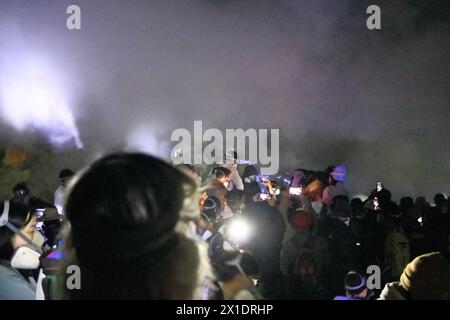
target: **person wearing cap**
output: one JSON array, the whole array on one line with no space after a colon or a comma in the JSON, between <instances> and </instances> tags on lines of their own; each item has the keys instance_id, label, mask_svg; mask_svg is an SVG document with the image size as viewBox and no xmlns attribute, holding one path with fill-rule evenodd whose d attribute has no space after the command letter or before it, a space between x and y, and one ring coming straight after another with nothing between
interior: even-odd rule
<instances>
[{"instance_id":1,"label":"person wearing cap","mask_svg":"<svg viewBox=\"0 0 450 320\"><path fill-rule=\"evenodd\" d=\"M354 271L350 271L345 277L344 281L345 285L344 285L346 293L346 296L336 296L333 300L367 300L369 295L368 294L368 290L366 281L366 277L358 272Z\"/></svg>"},{"instance_id":2,"label":"person wearing cap","mask_svg":"<svg viewBox=\"0 0 450 320\"><path fill-rule=\"evenodd\" d=\"M347 167L343 165L335 166L329 176L329 182L328 186L324 189L322 197L322 202L327 205L331 203L332 200L335 196L342 195L348 196L348 192L344 185L345 180L347 175Z\"/></svg>"},{"instance_id":3,"label":"person wearing cap","mask_svg":"<svg viewBox=\"0 0 450 320\"><path fill-rule=\"evenodd\" d=\"M289 223L295 231L294 235L283 245L280 259L281 271L283 275L287 299L300 299L304 298L315 299L323 299L327 298L320 282L316 284L314 292L309 291L308 293L302 291L294 276L294 270L297 257L301 248L308 247L313 251L316 261L318 269L316 272L320 279L321 274L327 269L330 263L330 259L327 241L321 237L316 235L312 232L314 220L310 212L302 207L297 208L290 208L288 216Z\"/></svg>"},{"instance_id":4,"label":"person wearing cap","mask_svg":"<svg viewBox=\"0 0 450 320\"><path fill-rule=\"evenodd\" d=\"M13 202L17 202L22 203L30 207L30 212L35 213L39 209L44 209L53 207L53 205L39 198L32 196L30 190L26 182L22 182L17 184L13 187L11 200L9 201Z\"/></svg>"},{"instance_id":5,"label":"person wearing cap","mask_svg":"<svg viewBox=\"0 0 450 320\"><path fill-rule=\"evenodd\" d=\"M64 194L67 183L69 180L74 174L74 172L69 169L64 169L60 172L59 176L60 184L54 193L54 204L59 214L62 215L64 214Z\"/></svg>"},{"instance_id":6,"label":"person wearing cap","mask_svg":"<svg viewBox=\"0 0 450 320\"><path fill-rule=\"evenodd\" d=\"M417 257L407 265L400 277L400 281L396 282L387 283L377 300L450 300L450 264L446 258L439 252L432 252Z\"/></svg>"},{"instance_id":7,"label":"person wearing cap","mask_svg":"<svg viewBox=\"0 0 450 320\"><path fill-rule=\"evenodd\" d=\"M63 220L61 215L58 213L56 208L46 208L44 211L43 216L37 220L43 222L42 226L42 230L47 238L47 244L51 247L57 244L58 236L62 227Z\"/></svg>"}]
</instances>

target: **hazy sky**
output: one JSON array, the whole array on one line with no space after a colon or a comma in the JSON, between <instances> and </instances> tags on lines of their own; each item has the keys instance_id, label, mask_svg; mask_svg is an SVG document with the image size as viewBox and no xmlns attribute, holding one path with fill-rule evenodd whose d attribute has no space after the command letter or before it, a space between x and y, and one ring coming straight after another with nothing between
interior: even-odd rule
<instances>
[{"instance_id":1,"label":"hazy sky","mask_svg":"<svg viewBox=\"0 0 450 320\"><path fill-rule=\"evenodd\" d=\"M446 1L375 1L382 9L382 30L370 31L366 27L368 1L287 0L283 1L245 0L152 1L80 0L73 1L53 0L0 0L0 85L4 88L26 59L44 62L41 72L53 80L61 98L72 112L87 151L100 153L127 143L161 154L167 151L171 132L176 128L193 129L193 120L203 120L204 128L280 128L281 170L303 167L319 171L332 164L344 163L349 166L349 189L369 193L377 180L383 180L396 197L405 194L429 196L439 191L450 191L450 150L449 146L450 94L449 64L450 60L450 29ZM82 29L74 32L66 29L66 9L71 3L81 6ZM12 139L24 133L12 133L11 124L4 119L0 131ZM3 118L9 111L3 101Z\"/></svg>"}]
</instances>

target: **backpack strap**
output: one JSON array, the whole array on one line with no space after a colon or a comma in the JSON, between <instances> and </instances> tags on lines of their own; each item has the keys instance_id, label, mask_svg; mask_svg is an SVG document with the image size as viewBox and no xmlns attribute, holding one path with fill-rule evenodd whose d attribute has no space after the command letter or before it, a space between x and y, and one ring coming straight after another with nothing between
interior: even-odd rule
<instances>
[{"instance_id":1,"label":"backpack strap","mask_svg":"<svg viewBox=\"0 0 450 320\"><path fill-rule=\"evenodd\" d=\"M303 248L311 249L312 251L313 247L314 239L312 234L309 232L308 231L307 239L302 247Z\"/></svg>"}]
</instances>

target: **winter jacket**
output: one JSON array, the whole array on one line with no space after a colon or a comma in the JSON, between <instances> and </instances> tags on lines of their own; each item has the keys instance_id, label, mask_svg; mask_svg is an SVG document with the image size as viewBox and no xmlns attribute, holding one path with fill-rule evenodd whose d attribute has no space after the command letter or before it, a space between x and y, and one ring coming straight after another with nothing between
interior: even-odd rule
<instances>
[{"instance_id":1,"label":"winter jacket","mask_svg":"<svg viewBox=\"0 0 450 320\"><path fill-rule=\"evenodd\" d=\"M278 297L279 291L281 291L280 284L281 280L280 261L280 255L283 237L286 227L284 220L277 208L272 207L265 202L253 203L248 204L243 213L243 218L247 220L252 230L249 240L245 248L253 254L259 263L261 271L261 284L264 288L262 291L263 296L269 299Z\"/></svg>"},{"instance_id":2,"label":"winter jacket","mask_svg":"<svg viewBox=\"0 0 450 320\"><path fill-rule=\"evenodd\" d=\"M316 234L324 238L327 242L331 260L331 265L329 269L325 271L324 278L324 285L326 285L331 297L329 298L344 294L344 290L343 281L345 274L356 267L356 256L357 258L356 243L352 231L346 224L337 218L332 216L329 216L319 221Z\"/></svg>"},{"instance_id":3,"label":"winter jacket","mask_svg":"<svg viewBox=\"0 0 450 320\"><path fill-rule=\"evenodd\" d=\"M380 296L377 300L409 300L408 297L408 292L401 286L400 282L392 282L386 284L381 293Z\"/></svg>"},{"instance_id":4,"label":"winter jacket","mask_svg":"<svg viewBox=\"0 0 450 320\"><path fill-rule=\"evenodd\" d=\"M309 237L312 244L312 249L317 260L318 265L322 271L328 266L330 262L330 258L328 250L328 245L326 241L321 237L314 235L309 231L304 229L297 229L296 233L283 245L281 252L281 270L284 275L291 274L293 270L298 253L301 248L305 246L305 244Z\"/></svg>"},{"instance_id":5,"label":"winter jacket","mask_svg":"<svg viewBox=\"0 0 450 320\"><path fill-rule=\"evenodd\" d=\"M36 300L36 283L34 279L29 281L22 276L17 269L4 265L0 265L0 300Z\"/></svg>"},{"instance_id":6,"label":"winter jacket","mask_svg":"<svg viewBox=\"0 0 450 320\"><path fill-rule=\"evenodd\" d=\"M348 192L344 186L345 185L341 182L337 182L337 184L335 185L330 185L325 188L323 192L322 198L322 202L325 204L330 204L335 196L342 195L348 196Z\"/></svg>"},{"instance_id":7,"label":"winter jacket","mask_svg":"<svg viewBox=\"0 0 450 320\"><path fill-rule=\"evenodd\" d=\"M328 216L324 220L320 221L317 230L317 235L323 238L327 241L333 267L333 269L338 269L348 271L355 267L356 249L356 243L351 228L337 218L332 216Z\"/></svg>"}]
</instances>

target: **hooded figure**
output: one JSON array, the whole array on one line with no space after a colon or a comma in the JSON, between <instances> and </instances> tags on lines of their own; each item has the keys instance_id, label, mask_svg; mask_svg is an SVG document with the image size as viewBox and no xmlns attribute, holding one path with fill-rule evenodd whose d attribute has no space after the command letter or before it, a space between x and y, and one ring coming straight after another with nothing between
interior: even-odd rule
<instances>
[{"instance_id":1,"label":"hooded figure","mask_svg":"<svg viewBox=\"0 0 450 320\"><path fill-rule=\"evenodd\" d=\"M353 270L356 266L356 242L353 234L348 224L351 213L351 207L347 197L342 195L334 198L330 206L331 214L320 221L317 230L317 235L323 237L327 241L331 258L331 262L332 268L328 274L327 284L333 296L343 295L342 280L349 271Z\"/></svg>"},{"instance_id":2,"label":"hooded figure","mask_svg":"<svg viewBox=\"0 0 450 320\"><path fill-rule=\"evenodd\" d=\"M196 182L180 170L165 162L151 156L139 153L118 153L101 158L84 171L71 180L66 207L66 215L71 227L65 238L65 246L63 266L52 284L52 298L79 299L195 299L205 279L199 274L206 262L201 247L177 228L190 204L196 188ZM67 265L78 265L80 269L80 283L83 290L69 290L66 285L67 279L66 269Z\"/></svg>"},{"instance_id":3,"label":"hooded figure","mask_svg":"<svg viewBox=\"0 0 450 320\"><path fill-rule=\"evenodd\" d=\"M400 282L392 282L387 284L380 295L379 300L446 300L450 299L450 263L438 252L434 252L419 256L407 265L400 277Z\"/></svg>"}]
</instances>

